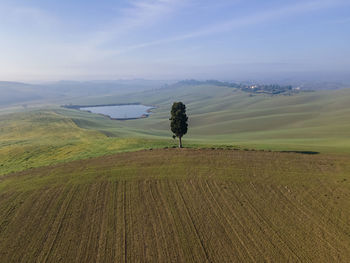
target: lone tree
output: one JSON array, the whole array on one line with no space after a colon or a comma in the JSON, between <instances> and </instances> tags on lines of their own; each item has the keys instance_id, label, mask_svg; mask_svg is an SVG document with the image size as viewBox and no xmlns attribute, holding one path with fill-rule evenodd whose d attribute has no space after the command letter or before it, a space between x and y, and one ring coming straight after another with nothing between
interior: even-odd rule
<instances>
[{"instance_id":1,"label":"lone tree","mask_svg":"<svg viewBox=\"0 0 350 263\"><path fill-rule=\"evenodd\" d=\"M179 139L179 148L182 148L182 137L187 133L188 127L188 118L186 114L186 106L181 102L174 102L171 111L171 118L169 119L171 122L171 131L172 131L174 135L173 136L174 140L177 136Z\"/></svg>"}]
</instances>

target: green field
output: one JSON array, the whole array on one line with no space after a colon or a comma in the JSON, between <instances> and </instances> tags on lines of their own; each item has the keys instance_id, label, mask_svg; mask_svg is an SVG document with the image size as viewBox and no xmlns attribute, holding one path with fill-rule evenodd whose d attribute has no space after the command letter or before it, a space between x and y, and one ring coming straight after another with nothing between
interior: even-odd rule
<instances>
[{"instance_id":1,"label":"green field","mask_svg":"<svg viewBox=\"0 0 350 263\"><path fill-rule=\"evenodd\" d=\"M172 86L168 88L125 95L73 98L63 102L84 105L127 103L140 103L157 106L149 118L124 121L115 121L103 116L43 103L30 105L25 110L18 106L0 108L0 262L285 262L349 262L350 258L350 198L350 90L303 92L289 96L250 95L234 88L202 85L183 87ZM183 101L187 106L189 118L189 132L184 138L185 150L171 149L178 144L171 137L169 126L170 108L173 101ZM281 153L282 151L313 152L318 154Z\"/></svg>"},{"instance_id":2,"label":"green field","mask_svg":"<svg viewBox=\"0 0 350 263\"><path fill-rule=\"evenodd\" d=\"M109 135L93 130L88 130L78 127L74 121L70 118L56 113L50 110L39 110L28 113L0 116L1 125L0 132L0 174L4 174L25 169L52 164L64 161L70 161L78 159L84 159L96 156L106 155L117 152L141 150L147 148L154 148L165 147L173 144L172 140L151 140L146 138L136 137L109 137Z\"/></svg>"}]
</instances>

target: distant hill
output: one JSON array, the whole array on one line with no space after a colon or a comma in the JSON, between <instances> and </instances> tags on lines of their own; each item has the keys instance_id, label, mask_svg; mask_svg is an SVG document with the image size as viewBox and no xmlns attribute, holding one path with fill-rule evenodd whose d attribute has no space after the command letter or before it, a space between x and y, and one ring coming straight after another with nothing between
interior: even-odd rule
<instances>
[{"instance_id":1,"label":"distant hill","mask_svg":"<svg viewBox=\"0 0 350 263\"><path fill-rule=\"evenodd\" d=\"M107 81L86 81L82 82L78 81L62 81L50 83L36 84L31 84L16 82L0 82L0 90L1 94L0 101L0 106L16 105L26 103L31 103L35 102L60 104L66 102L68 103L71 99L78 98L84 98L98 96L103 96L118 95L156 89L161 87L166 83L163 81L141 80L121 80L111 81L105 80Z\"/></svg>"},{"instance_id":2,"label":"distant hill","mask_svg":"<svg viewBox=\"0 0 350 263\"><path fill-rule=\"evenodd\" d=\"M163 81L139 80L121 80L111 81L108 80L104 81L61 81L47 84L47 87L56 92L65 94L67 96L93 96L97 95L118 94L123 94L155 89L160 87L166 83Z\"/></svg>"},{"instance_id":3,"label":"distant hill","mask_svg":"<svg viewBox=\"0 0 350 263\"><path fill-rule=\"evenodd\" d=\"M225 82L217 80L210 80L202 81L191 79L193 80L184 80L177 82L171 86L190 86L209 85L218 86L235 87L239 87L240 85L235 83Z\"/></svg>"},{"instance_id":4,"label":"distant hill","mask_svg":"<svg viewBox=\"0 0 350 263\"><path fill-rule=\"evenodd\" d=\"M22 103L43 99L43 97L38 90L35 90L35 86L30 85L28 84L16 82L0 82L0 105L6 105Z\"/></svg>"},{"instance_id":5,"label":"distant hill","mask_svg":"<svg viewBox=\"0 0 350 263\"><path fill-rule=\"evenodd\" d=\"M195 86L227 87L240 90L252 94L289 95L305 90L336 89L348 86L337 83L324 83L320 84L314 83L307 83L303 85L281 85L277 84L246 82L248 83L239 83L215 80L207 80L203 81L191 79L192 80L184 80L176 82L172 81L152 80L147 80L138 79L134 80L111 80L89 81L62 81L38 84L30 84L18 82L0 82L0 90L1 94L0 101L0 107L5 107L11 105L16 105L36 103L65 104L73 103L77 100L93 101L99 98L114 98L130 94L148 91L164 90L177 88L184 89Z\"/></svg>"}]
</instances>

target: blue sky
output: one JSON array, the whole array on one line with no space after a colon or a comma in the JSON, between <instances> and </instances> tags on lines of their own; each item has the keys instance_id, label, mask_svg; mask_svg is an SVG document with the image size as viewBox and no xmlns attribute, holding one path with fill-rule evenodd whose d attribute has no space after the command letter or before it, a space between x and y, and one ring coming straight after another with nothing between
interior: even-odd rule
<instances>
[{"instance_id":1,"label":"blue sky","mask_svg":"<svg viewBox=\"0 0 350 263\"><path fill-rule=\"evenodd\" d=\"M114 79L125 78L173 79L189 78L247 79L265 75L318 73L323 74L350 73L350 0L287 0L283 1L269 0L262 1L240 0L101 0L59 0L0 0L0 80Z\"/></svg>"}]
</instances>

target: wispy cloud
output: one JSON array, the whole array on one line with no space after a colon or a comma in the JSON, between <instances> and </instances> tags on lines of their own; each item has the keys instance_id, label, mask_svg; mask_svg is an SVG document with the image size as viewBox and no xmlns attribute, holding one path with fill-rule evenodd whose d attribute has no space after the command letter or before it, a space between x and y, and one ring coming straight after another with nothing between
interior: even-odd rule
<instances>
[{"instance_id":1,"label":"wispy cloud","mask_svg":"<svg viewBox=\"0 0 350 263\"><path fill-rule=\"evenodd\" d=\"M135 44L122 49L115 50L109 52L109 55L116 55L121 54L135 50L148 47L172 43L178 41L186 40L230 31L236 28L255 25L269 22L289 18L295 15L299 15L316 11L337 6L347 2L340 0L324 0L322 1L311 1L299 3L292 5L284 6L279 8L267 10L241 17L215 24L207 26L198 30L183 34L165 38L147 42Z\"/></svg>"},{"instance_id":2,"label":"wispy cloud","mask_svg":"<svg viewBox=\"0 0 350 263\"><path fill-rule=\"evenodd\" d=\"M122 39L128 39L133 32L145 28L150 27L162 20L173 15L182 6L186 4L186 0L134 0L129 2L129 5L119 9L115 16L117 17L98 30L87 34L82 42L69 44L64 47L66 53L73 53L72 59L79 63L88 61L99 60L112 54L108 51L107 52L105 46L117 42ZM113 51L114 54L126 52Z\"/></svg>"},{"instance_id":3,"label":"wispy cloud","mask_svg":"<svg viewBox=\"0 0 350 263\"><path fill-rule=\"evenodd\" d=\"M97 32L94 33L93 36L89 36L89 39L94 39L91 41L89 41L89 45L93 46L97 46L106 43L106 42L115 40L122 37L125 34L135 29L151 26L160 20L172 15L179 7L186 2L183 0L137 0L131 2L129 6L124 8L117 14L117 18L112 21Z\"/></svg>"},{"instance_id":4,"label":"wispy cloud","mask_svg":"<svg viewBox=\"0 0 350 263\"><path fill-rule=\"evenodd\" d=\"M322 27L322 22L335 20L335 23L347 23L346 12L350 4L349 0L292 0L280 1L270 0L258 5L255 1L233 0L132 0L115 1L105 0L84 6L74 5L70 10L70 0L62 0L54 5L37 1L31 3L24 1L0 0L0 76L15 74L60 75L64 76L102 74L138 74L161 71L167 72L165 64L169 69L178 62L176 70L190 74L190 65L200 65L216 63L222 60L256 61L255 49L263 50L267 55L260 60L269 62L275 58L279 61L284 58L289 61L297 57L309 56L309 60L317 61L320 57L324 60L325 54L338 63L340 56L348 61L348 47L342 43L347 43L349 37L343 29L329 27L324 36L330 44L325 44L317 33ZM267 43L261 43L257 49L254 40L259 41L260 32L257 25L264 24L273 26L273 29L280 30L279 22L287 19L284 38L291 42L276 51ZM249 29L252 39L246 47L241 42L235 46L240 49L238 56L230 43L233 35L241 33L241 29ZM323 16L315 16L315 23L308 28L308 32L297 33L294 29L303 25L299 18L319 13ZM302 33L309 34L308 42L295 52L285 52L297 45L298 37L288 37L289 30L293 30L294 35L303 37ZM308 46L316 47L310 57L307 49ZM266 32L272 37L279 37L272 32ZM190 49L195 46L201 47L194 52ZM323 12L334 7L334 12ZM214 43L217 37L222 43ZM249 14L246 10L252 10ZM184 70L180 69L187 66Z\"/></svg>"}]
</instances>

